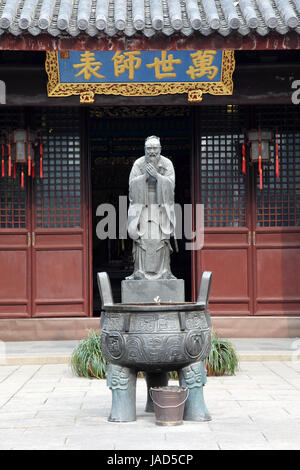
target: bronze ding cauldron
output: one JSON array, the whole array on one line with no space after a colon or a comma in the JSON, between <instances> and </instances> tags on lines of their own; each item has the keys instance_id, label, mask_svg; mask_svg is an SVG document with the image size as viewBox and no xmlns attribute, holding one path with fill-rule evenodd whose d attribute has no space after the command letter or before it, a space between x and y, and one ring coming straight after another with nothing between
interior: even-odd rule
<instances>
[{"instance_id":1,"label":"bronze ding cauldron","mask_svg":"<svg viewBox=\"0 0 300 470\"><path fill-rule=\"evenodd\" d=\"M204 360L208 355L211 347L209 326L204 303L144 303L132 304L120 303L103 306L101 346L104 357L111 363L139 370L155 372L166 370L173 370L185 367L192 363Z\"/></svg>"},{"instance_id":2,"label":"bronze ding cauldron","mask_svg":"<svg viewBox=\"0 0 300 470\"><path fill-rule=\"evenodd\" d=\"M168 384L168 371L178 370L180 384L190 389L185 405L183 420L205 421L211 418L204 401L203 388L206 382L206 373L205 360L209 354L211 345L210 322L210 316L208 308L208 300L211 282L211 272L203 272L197 302L167 303L114 303L108 273L103 272L97 274L98 284L102 302L101 326L102 330L101 339L101 347L103 355L109 363L106 370L107 383L112 392L112 405L109 421L120 422L134 421L136 417L136 379L138 371L144 371L148 388L146 411L153 412L153 403L149 391L151 387L162 387Z\"/></svg>"}]
</instances>

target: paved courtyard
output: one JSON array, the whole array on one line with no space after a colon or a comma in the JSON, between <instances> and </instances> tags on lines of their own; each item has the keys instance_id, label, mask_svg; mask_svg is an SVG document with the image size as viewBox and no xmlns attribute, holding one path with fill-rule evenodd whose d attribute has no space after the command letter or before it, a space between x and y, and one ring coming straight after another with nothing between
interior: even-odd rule
<instances>
[{"instance_id":1,"label":"paved courtyard","mask_svg":"<svg viewBox=\"0 0 300 470\"><path fill-rule=\"evenodd\" d=\"M110 408L111 395L104 380L89 379L75 377L67 364L30 365L13 365L0 367L0 449L104 449L108 450L129 449L139 450L144 449L194 450L199 449L300 449L300 364L292 361L282 362L242 362L237 376L225 377L209 377L205 390L206 404L212 415L212 421L203 423L185 422L181 426L171 427L162 427L155 425L155 416L144 412L146 393L146 387L144 379L138 379L137 406L137 421L132 423L108 423L107 418Z\"/></svg>"}]
</instances>

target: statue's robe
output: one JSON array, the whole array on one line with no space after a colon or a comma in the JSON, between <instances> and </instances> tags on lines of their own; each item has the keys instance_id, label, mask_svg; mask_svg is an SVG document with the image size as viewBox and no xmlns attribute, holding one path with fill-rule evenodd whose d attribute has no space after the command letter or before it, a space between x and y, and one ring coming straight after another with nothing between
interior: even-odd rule
<instances>
[{"instance_id":1,"label":"statue's robe","mask_svg":"<svg viewBox=\"0 0 300 470\"><path fill-rule=\"evenodd\" d=\"M146 171L146 162L145 157L139 158L134 164L131 171L129 179L129 196L130 204L128 214L128 231L129 235L133 240L134 274L128 279L147 279L174 278L170 269L170 254L172 250L170 243L170 236L174 235L175 227L174 195L175 181L175 172L171 161L161 155L156 167L158 174L156 179L150 176Z\"/></svg>"}]
</instances>

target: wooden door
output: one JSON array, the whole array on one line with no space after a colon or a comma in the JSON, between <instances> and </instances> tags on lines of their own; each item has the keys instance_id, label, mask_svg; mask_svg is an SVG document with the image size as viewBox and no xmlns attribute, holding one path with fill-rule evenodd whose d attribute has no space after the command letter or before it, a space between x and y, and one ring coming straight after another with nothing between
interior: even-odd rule
<instances>
[{"instance_id":1,"label":"wooden door","mask_svg":"<svg viewBox=\"0 0 300 470\"><path fill-rule=\"evenodd\" d=\"M195 118L195 145L193 168L193 186L194 202L204 203L205 209L205 225L204 246L202 250L192 254L193 258L195 286L199 286L202 270L213 270L213 280L210 303L212 313L218 315L299 315L300 309L300 134L300 118L295 106L270 106L262 108L235 107L207 108ZM238 144L243 138L242 129L255 128L260 126L277 132L279 140L280 178L276 179L274 158L275 152L274 145L271 145L271 162L264 165L263 191L259 187L257 165L247 167L247 176L243 175L241 169L241 152ZM195 298L197 289L193 292Z\"/></svg>"},{"instance_id":2,"label":"wooden door","mask_svg":"<svg viewBox=\"0 0 300 470\"><path fill-rule=\"evenodd\" d=\"M33 129L42 129L43 155L43 178L40 178L39 152L36 156L35 178L25 176L25 188L20 187L20 168L17 169L17 178L1 178L0 194L1 204L0 249L0 317L44 317L85 316L89 314L88 263L88 218L89 206L84 183L87 171L84 163L81 141L81 116L78 108L54 108L36 109L26 114L19 107L16 112L18 116L15 122L4 113L0 117L5 122L11 122L12 128L23 127Z\"/></svg>"},{"instance_id":3,"label":"wooden door","mask_svg":"<svg viewBox=\"0 0 300 470\"><path fill-rule=\"evenodd\" d=\"M278 130L280 163L280 177L276 178L274 160L264 168L264 181L263 190L260 190L255 170L253 176L253 232L252 236L254 276L253 282L254 294L254 314L259 315L299 315L300 309L300 131L289 130L284 127ZM284 125L284 115L281 114L280 118ZM271 153L274 154L274 148L271 148Z\"/></svg>"},{"instance_id":4,"label":"wooden door","mask_svg":"<svg viewBox=\"0 0 300 470\"><path fill-rule=\"evenodd\" d=\"M4 177L2 177L2 165L1 163L0 184L0 318L11 316L18 317L26 317L31 315L31 281L30 277L31 269L31 248L30 243L31 223L30 200L30 189L25 179L25 188L20 188L20 167L16 167L16 178L8 177L8 161L7 150L5 147L4 164ZM0 114L0 122L1 130L0 137L2 141L3 136L2 132L11 129L23 127L25 122L23 108L10 108L2 107Z\"/></svg>"},{"instance_id":5,"label":"wooden door","mask_svg":"<svg viewBox=\"0 0 300 470\"><path fill-rule=\"evenodd\" d=\"M12 315L16 317L25 317L31 315L31 248L30 243L31 221L29 206L29 189L26 183L24 190L20 186L20 168L16 169L16 178L1 177L0 184L0 205L1 205L0 239L0 317L6 317ZM7 176L7 164L5 164L5 173Z\"/></svg>"},{"instance_id":6,"label":"wooden door","mask_svg":"<svg viewBox=\"0 0 300 470\"><path fill-rule=\"evenodd\" d=\"M82 151L80 141L80 114L78 109L70 108L65 110L47 109L40 115L34 116L37 123L40 117L48 131L43 133L43 178L36 178L33 187L34 202L33 206L32 235L32 316L79 316L88 315L88 275L87 226L88 208L85 199L83 163L81 157Z\"/></svg>"},{"instance_id":7,"label":"wooden door","mask_svg":"<svg viewBox=\"0 0 300 470\"><path fill-rule=\"evenodd\" d=\"M210 306L212 313L219 315L249 315L252 311L252 246L250 241L251 229L251 222L247 203L248 177L242 174L237 144L242 138L241 130L244 116L234 107L207 108L195 116L194 134L196 139L193 165L194 201L204 204L204 248L192 254L195 267L196 287L193 297L195 298L198 290L202 271L209 270L213 272L213 280L210 298Z\"/></svg>"}]
</instances>

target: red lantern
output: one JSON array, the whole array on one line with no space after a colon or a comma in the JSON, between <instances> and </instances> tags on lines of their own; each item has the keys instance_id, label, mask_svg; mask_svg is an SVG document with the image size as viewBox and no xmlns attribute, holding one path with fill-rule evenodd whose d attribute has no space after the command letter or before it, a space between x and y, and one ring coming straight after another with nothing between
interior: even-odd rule
<instances>
[{"instance_id":1,"label":"red lantern","mask_svg":"<svg viewBox=\"0 0 300 470\"><path fill-rule=\"evenodd\" d=\"M28 138L27 139L27 134L26 130L22 129L18 129L13 131L13 139L15 158L16 163L26 163L27 161L27 146L26 146Z\"/></svg>"},{"instance_id":2,"label":"red lantern","mask_svg":"<svg viewBox=\"0 0 300 470\"><path fill-rule=\"evenodd\" d=\"M248 132L248 137L251 147L250 158L252 162L258 162L259 181L259 185L260 189L263 189L263 162L270 162L270 143L272 139L272 131L266 130L259 128L259 130L253 130Z\"/></svg>"}]
</instances>

